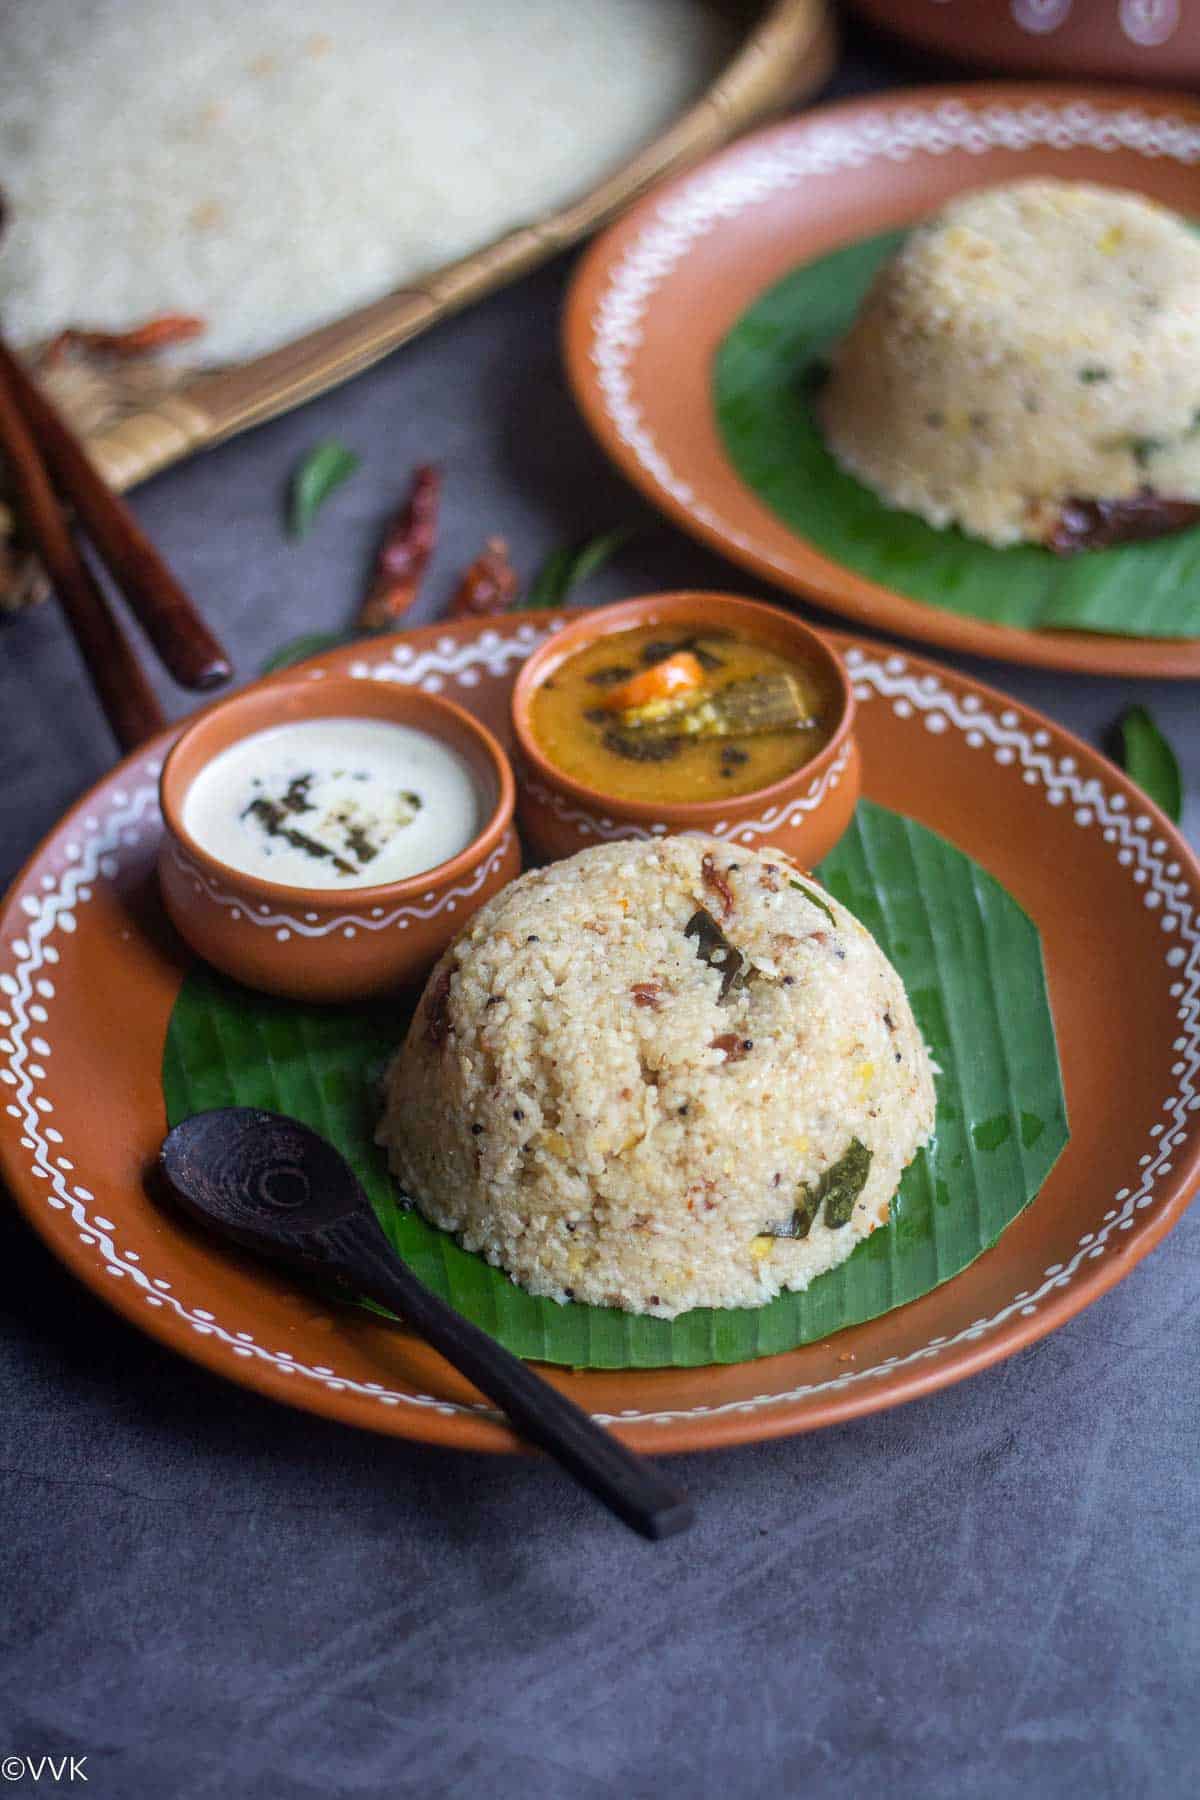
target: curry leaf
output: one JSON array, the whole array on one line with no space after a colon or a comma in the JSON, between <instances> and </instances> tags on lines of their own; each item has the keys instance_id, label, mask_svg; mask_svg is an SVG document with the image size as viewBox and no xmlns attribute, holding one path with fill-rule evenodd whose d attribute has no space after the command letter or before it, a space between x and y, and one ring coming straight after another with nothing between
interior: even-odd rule
<instances>
[{"instance_id":1,"label":"curry leaf","mask_svg":"<svg viewBox=\"0 0 1200 1800\"><path fill-rule=\"evenodd\" d=\"M1175 752L1145 707L1136 706L1125 712L1118 725L1122 765L1130 776L1171 819L1178 824L1182 813L1182 779Z\"/></svg>"},{"instance_id":2,"label":"curry leaf","mask_svg":"<svg viewBox=\"0 0 1200 1800\"><path fill-rule=\"evenodd\" d=\"M696 953L701 960L718 971L722 978L718 998L719 1003L724 1002L730 992L744 985L749 976L745 958L742 952L732 945L721 928L705 908L700 908L691 917L685 929L685 937L696 939Z\"/></svg>"},{"instance_id":3,"label":"curry leaf","mask_svg":"<svg viewBox=\"0 0 1200 1800\"><path fill-rule=\"evenodd\" d=\"M791 887L801 892L810 903L824 913L832 925L836 927L837 921L833 912L826 902L810 889L807 885L796 879L792 879L789 883Z\"/></svg>"},{"instance_id":4,"label":"curry leaf","mask_svg":"<svg viewBox=\"0 0 1200 1800\"><path fill-rule=\"evenodd\" d=\"M316 632L303 635L287 642L265 659L260 668L260 675L266 675L288 668L320 653L353 641L358 634L347 632Z\"/></svg>"},{"instance_id":5,"label":"curry leaf","mask_svg":"<svg viewBox=\"0 0 1200 1800\"><path fill-rule=\"evenodd\" d=\"M825 1207L825 1224L831 1228L841 1228L849 1223L858 1197L866 1183L872 1159L872 1151L857 1138L852 1138L850 1145L842 1157L822 1175L818 1184Z\"/></svg>"},{"instance_id":6,"label":"curry leaf","mask_svg":"<svg viewBox=\"0 0 1200 1800\"><path fill-rule=\"evenodd\" d=\"M806 1239L820 1209L824 1205L826 1227L839 1230L850 1222L855 1204L867 1181L873 1153L855 1136L841 1157L821 1173L815 1182L800 1185L796 1206L789 1221L765 1226L761 1235L776 1238Z\"/></svg>"},{"instance_id":7,"label":"curry leaf","mask_svg":"<svg viewBox=\"0 0 1200 1800\"><path fill-rule=\"evenodd\" d=\"M310 528L318 510L334 489L350 477L361 465L357 454L335 440L328 440L313 448L300 462L292 476L289 513L289 533L295 540L304 537Z\"/></svg>"},{"instance_id":8,"label":"curry leaf","mask_svg":"<svg viewBox=\"0 0 1200 1800\"><path fill-rule=\"evenodd\" d=\"M636 534L631 527L618 527L573 546L565 546L553 552L542 565L516 609L550 608L564 604L569 593L595 573Z\"/></svg>"},{"instance_id":9,"label":"curry leaf","mask_svg":"<svg viewBox=\"0 0 1200 1800\"><path fill-rule=\"evenodd\" d=\"M759 1235L763 1237L802 1240L807 1238L818 1213L822 1197L819 1183L799 1187L797 1203L789 1219L765 1225Z\"/></svg>"}]
</instances>

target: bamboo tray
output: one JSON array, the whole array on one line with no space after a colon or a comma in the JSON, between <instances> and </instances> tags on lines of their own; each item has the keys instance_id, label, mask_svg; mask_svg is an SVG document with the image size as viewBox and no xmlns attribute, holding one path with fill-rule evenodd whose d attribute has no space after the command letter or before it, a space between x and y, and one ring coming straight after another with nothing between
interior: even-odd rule
<instances>
[{"instance_id":1,"label":"bamboo tray","mask_svg":"<svg viewBox=\"0 0 1200 1800\"><path fill-rule=\"evenodd\" d=\"M835 42L827 0L772 0L714 83L671 127L586 195L539 221L507 233L476 252L288 344L246 363L202 371L147 362L115 367L77 359L44 373L45 386L80 433L105 480L120 492L203 447L207 447L302 403L365 369L449 315L531 270L598 227L657 181L702 158L741 131L819 88L833 67ZM0 501L0 608L14 609L37 596L42 581L32 558L20 554L10 541L12 520Z\"/></svg>"}]
</instances>

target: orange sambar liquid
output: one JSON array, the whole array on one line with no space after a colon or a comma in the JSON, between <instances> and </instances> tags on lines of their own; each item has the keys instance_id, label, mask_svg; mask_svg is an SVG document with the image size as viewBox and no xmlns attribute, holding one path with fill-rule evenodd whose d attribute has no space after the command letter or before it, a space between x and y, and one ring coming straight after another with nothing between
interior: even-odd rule
<instances>
[{"instance_id":1,"label":"orange sambar liquid","mask_svg":"<svg viewBox=\"0 0 1200 1800\"><path fill-rule=\"evenodd\" d=\"M830 738L835 725L833 697L814 669L743 633L691 633L684 627L645 626L599 638L562 663L534 694L531 710L532 733L546 757L570 778L617 797L646 802L699 802L742 795L780 780L813 758ZM786 672L797 682L813 727L748 736L679 740L679 748L663 761L637 761L610 747L604 735L617 716L602 710L619 669L627 679L683 645L718 659L721 666L705 669L706 691L714 692L729 683L765 673Z\"/></svg>"}]
</instances>

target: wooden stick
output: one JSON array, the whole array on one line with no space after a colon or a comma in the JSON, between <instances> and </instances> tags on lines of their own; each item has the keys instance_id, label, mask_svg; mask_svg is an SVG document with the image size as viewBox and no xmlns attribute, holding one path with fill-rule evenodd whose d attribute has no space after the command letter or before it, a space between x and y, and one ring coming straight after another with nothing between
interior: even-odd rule
<instances>
[{"instance_id":1,"label":"wooden stick","mask_svg":"<svg viewBox=\"0 0 1200 1800\"><path fill-rule=\"evenodd\" d=\"M0 367L59 490L71 501L87 533L169 672L185 688L207 690L225 683L233 672L230 659L124 502L102 480L76 437L0 337Z\"/></svg>"},{"instance_id":2,"label":"wooden stick","mask_svg":"<svg viewBox=\"0 0 1200 1800\"><path fill-rule=\"evenodd\" d=\"M164 727L166 720L146 676L72 536L4 367L0 367L0 443L5 453L22 515L39 549L90 674L94 688L122 750L131 750Z\"/></svg>"}]
</instances>

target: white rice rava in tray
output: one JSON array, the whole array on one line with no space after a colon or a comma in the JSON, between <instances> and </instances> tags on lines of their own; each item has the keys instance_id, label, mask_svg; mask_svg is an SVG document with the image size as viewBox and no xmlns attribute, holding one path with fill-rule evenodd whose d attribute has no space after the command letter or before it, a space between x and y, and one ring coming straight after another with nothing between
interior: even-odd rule
<instances>
[{"instance_id":1,"label":"white rice rava in tray","mask_svg":"<svg viewBox=\"0 0 1200 1800\"><path fill-rule=\"evenodd\" d=\"M272 349L573 200L617 168L701 93L732 53L744 20L710 0L468 1L429 7L398 0L205 0L39 0L0 8L0 147L7 215L0 293L6 335L27 344L75 326L122 330L156 313L199 315L206 329L188 348L189 360L224 363Z\"/></svg>"}]
</instances>

